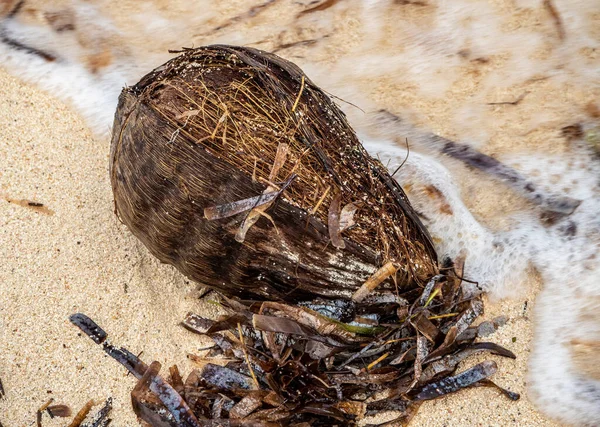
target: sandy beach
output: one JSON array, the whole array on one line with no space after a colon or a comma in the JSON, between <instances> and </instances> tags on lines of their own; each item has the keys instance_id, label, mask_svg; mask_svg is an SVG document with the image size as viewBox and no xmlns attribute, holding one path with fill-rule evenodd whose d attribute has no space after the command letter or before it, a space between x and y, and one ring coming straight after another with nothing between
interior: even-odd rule
<instances>
[{"instance_id":1,"label":"sandy beach","mask_svg":"<svg viewBox=\"0 0 600 427\"><path fill-rule=\"evenodd\" d=\"M0 424L5 427L35 426L36 410L50 399L78 411L89 399L98 403L113 398L113 426L137 426L129 394L136 380L69 322L68 316L79 311L90 316L106 330L114 344L124 346L147 362L158 360L165 370L176 363L185 375L194 367L187 354L200 354L207 341L179 326L187 311L209 317L217 315L215 305L198 297L198 287L169 266L161 265L115 216L108 172L109 144L107 134L117 92L163 61L167 48L215 43L245 44L278 53L299 64L321 87L367 110L386 109L410 120L416 126L471 145L500 160L570 155L570 146L560 132L561 127L591 120L585 108L600 97L597 72L598 53L600 12L584 2L570 10L568 2L559 2L567 38L563 41L549 12L533 1L496 0L492 2L460 1L437 8L426 2L367 2L370 6L342 2L321 14L298 14L308 2L269 2L269 6L248 15L248 1L214 1L198 14L191 13L189 2L173 1L168 8L159 0L148 2L140 14L135 2L92 1L111 25L81 26L91 33L105 36L83 41L78 30L59 34L60 60L40 67L16 60L0 70L0 366L0 377L7 396L0 398ZM439 400L424 402L412 426L559 426L536 409L527 393L527 365L536 337L538 343L545 333L534 329L536 297L546 284L525 258L512 286L487 288L495 294L512 298L486 300L484 320L505 315L509 321L488 339L516 353L516 361L488 355L468 358L458 371L490 358L498 363L498 372L491 378L501 386L521 394L521 400L512 402L493 389L480 387L466 390ZM514 214L538 212L520 195L485 175L449 162L465 206L490 233L505 231L515 224ZM362 110L344 105L352 124L364 135L404 147L404 138L394 139L393 131L377 128ZM65 419L43 417L43 427L66 426ZM576 185L575 179L556 190L567 195ZM148 47L147 38L165 33L164 39ZM42 37L41 45L54 53L56 46ZM440 239L454 232L434 229ZM487 254L472 253L470 260L482 260ZM40 87L19 80L21 69L24 80L40 82ZM24 18L23 28L30 31L29 20L33 14ZM108 31L114 23L118 37ZM537 175L553 172L533 169ZM415 198L424 197L415 186Z\"/></svg>"}]
</instances>

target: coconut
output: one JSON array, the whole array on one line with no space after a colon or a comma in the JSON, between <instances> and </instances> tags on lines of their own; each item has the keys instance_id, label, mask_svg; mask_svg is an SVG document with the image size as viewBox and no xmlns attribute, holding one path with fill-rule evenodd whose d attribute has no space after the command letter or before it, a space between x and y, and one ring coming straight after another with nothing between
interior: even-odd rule
<instances>
[{"instance_id":1,"label":"coconut","mask_svg":"<svg viewBox=\"0 0 600 427\"><path fill-rule=\"evenodd\" d=\"M291 62L255 49L220 45L186 50L121 93L113 131L110 172L117 215L154 255L196 281L222 293L214 297L226 314L215 320L188 313L182 324L190 330L207 336L215 342L206 356L190 355L202 368L192 371L184 381L177 368L171 366L169 379L162 378L158 361L148 365L132 352L108 342L106 332L84 314L74 314L70 320L140 380L132 392L133 407L140 419L156 426L254 425L259 426L309 425L314 426L357 425L364 416L388 410L399 411L398 417L386 425L406 425L422 402L475 385L496 386L487 378L496 371L496 363L488 360L454 376L459 361L481 350L512 358L514 354L492 343L474 343L478 329L469 327L484 308L480 298L461 292L462 259L439 264L430 238L401 188L381 163L367 154L338 106ZM501 389L506 396L516 400L517 394ZM228 360L227 367L212 363L216 360Z\"/></svg>"},{"instance_id":2,"label":"coconut","mask_svg":"<svg viewBox=\"0 0 600 427\"><path fill-rule=\"evenodd\" d=\"M231 296L292 302L318 297L350 299L371 276L379 277L370 287L379 286L378 292L404 292L424 284L438 273L437 257L429 236L399 184L388 173L385 167L367 154L345 116L335 103L293 64L273 54L246 47L216 45L182 51L180 55L143 77L137 85L122 90L113 128L110 173L117 215L160 261L173 265L187 277Z\"/></svg>"}]
</instances>

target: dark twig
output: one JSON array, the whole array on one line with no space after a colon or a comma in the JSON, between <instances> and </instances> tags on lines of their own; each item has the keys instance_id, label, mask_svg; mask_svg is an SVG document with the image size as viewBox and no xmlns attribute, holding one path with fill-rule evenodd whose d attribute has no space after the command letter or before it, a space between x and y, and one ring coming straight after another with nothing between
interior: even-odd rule
<instances>
[{"instance_id":1,"label":"dark twig","mask_svg":"<svg viewBox=\"0 0 600 427\"><path fill-rule=\"evenodd\" d=\"M309 14L314 12L321 11L328 9L332 7L340 1L338 0L326 0L321 3L313 7L304 10L300 12L297 16L298 18L306 14Z\"/></svg>"},{"instance_id":2,"label":"dark twig","mask_svg":"<svg viewBox=\"0 0 600 427\"><path fill-rule=\"evenodd\" d=\"M527 91L522 94L515 100L513 101L495 102L487 103L487 105L517 105L530 93Z\"/></svg>"},{"instance_id":3,"label":"dark twig","mask_svg":"<svg viewBox=\"0 0 600 427\"><path fill-rule=\"evenodd\" d=\"M311 39L300 40L298 41L287 43L283 43L279 45L274 49L271 52L276 53L282 50L297 46L310 46L314 45L321 40L325 38L329 37L329 35L325 35L325 36L319 38Z\"/></svg>"},{"instance_id":4,"label":"dark twig","mask_svg":"<svg viewBox=\"0 0 600 427\"><path fill-rule=\"evenodd\" d=\"M405 159L403 161L395 170L391 175L393 177L402 167L406 162L407 161L410 154L410 146L408 142L408 138L405 139L406 144L407 152Z\"/></svg>"},{"instance_id":5,"label":"dark twig","mask_svg":"<svg viewBox=\"0 0 600 427\"><path fill-rule=\"evenodd\" d=\"M566 34L562 20L556 8L552 2L552 0L544 0L543 5L550 14L553 19L555 26L557 30L558 36L561 41L564 41L566 37Z\"/></svg>"},{"instance_id":6,"label":"dark twig","mask_svg":"<svg viewBox=\"0 0 600 427\"><path fill-rule=\"evenodd\" d=\"M36 419L36 423L37 427L42 427L42 417L43 413L50 405L53 401L55 399L51 398L48 401L37 410Z\"/></svg>"}]
</instances>

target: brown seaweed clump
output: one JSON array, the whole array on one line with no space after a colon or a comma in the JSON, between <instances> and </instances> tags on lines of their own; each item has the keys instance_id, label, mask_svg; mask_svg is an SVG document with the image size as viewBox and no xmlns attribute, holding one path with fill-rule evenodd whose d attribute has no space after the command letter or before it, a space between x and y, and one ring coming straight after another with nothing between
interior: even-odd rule
<instances>
[{"instance_id":1,"label":"brown seaweed clump","mask_svg":"<svg viewBox=\"0 0 600 427\"><path fill-rule=\"evenodd\" d=\"M115 118L111 155L111 177L117 215L157 258L178 268L185 276L230 295L252 298L296 301L317 296L348 298L385 263L393 262L395 282L389 281L380 288L403 291L424 284L438 272L437 258L429 237L402 190L382 164L367 154L340 109L297 66L275 55L249 48L226 46L211 46L188 50L144 77L137 85L123 90Z\"/></svg>"},{"instance_id":2,"label":"brown seaweed clump","mask_svg":"<svg viewBox=\"0 0 600 427\"><path fill-rule=\"evenodd\" d=\"M111 152L111 178L117 215L157 258L178 268L185 275L224 294L218 298L225 315L215 321L190 314L183 323L186 328L212 338L214 345L207 354L190 356L202 366L183 379L175 366L166 380L161 376L158 362L147 365L132 353L108 343L107 334L89 318L79 313L70 319L140 380L132 392L133 408L141 419L153 426L353 426L366 416L389 410L400 411L396 419L384 425L405 425L422 402L470 386L496 386L487 378L497 370L494 362L488 361L455 375L456 366L469 355L483 351L514 358L512 353L492 343L474 343L478 330L470 325L484 311L481 300L461 292L462 260L445 260L440 265L428 234L401 189L381 163L367 155L339 108L293 64L274 55L244 47L212 46L187 50L123 91L115 118ZM500 389L512 399L516 394Z\"/></svg>"}]
</instances>

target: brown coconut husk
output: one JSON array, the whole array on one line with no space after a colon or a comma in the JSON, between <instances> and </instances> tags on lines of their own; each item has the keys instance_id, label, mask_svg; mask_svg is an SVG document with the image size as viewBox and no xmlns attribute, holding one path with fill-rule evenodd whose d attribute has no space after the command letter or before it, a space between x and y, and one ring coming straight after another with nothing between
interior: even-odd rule
<instances>
[{"instance_id":1,"label":"brown coconut husk","mask_svg":"<svg viewBox=\"0 0 600 427\"><path fill-rule=\"evenodd\" d=\"M111 177L117 215L154 255L194 280L223 293L219 304L228 314L216 321L189 314L183 326L215 340L209 354L195 359L204 366L183 380L175 367L166 381L159 374L160 364L147 365L127 350L110 345L103 330L83 314L74 315L71 320L140 380L131 395L138 417L156 426L261 425L353 425L364 416L391 409L400 411L395 426L409 421L421 402L473 385L495 385L486 379L497 369L493 362L485 362L452 377L459 362L474 352L487 351L513 358L513 354L491 343L473 344L477 334L470 326L483 309L481 300L464 295L461 289L462 261L439 264L431 240L402 190L380 162L368 156L340 109L297 66L275 55L246 47L212 46L187 50L143 78L137 85L123 90L115 118L111 154ZM225 367L212 363L215 358L228 361Z\"/></svg>"},{"instance_id":2,"label":"brown coconut husk","mask_svg":"<svg viewBox=\"0 0 600 427\"><path fill-rule=\"evenodd\" d=\"M231 295L292 301L317 295L348 298L379 268L391 261L397 268L395 283L402 290L424 284L438 272L436 255L428 235L401 188L381 163L367 154L340 109L293 64L274 55L249 48L225 46L213 46L189 50L146 76L136 85L123 91L116 114L113 134L111 176L117 215L160 261L174 265L188 277ZM249 216L248 210L236 216L207 220L203 209L224 205L273 191L290 179L294 179L273 204L247 232L241 243L239 229ZM351 204L358 209L353 217L355 225L342 232L338 243L328 228L332 203L337 200L338 211ZM272 175L277 150L287 145L287 155L276 176ZM387 289L395 288L388 280Z\"/></svg>"}]
</instances>

